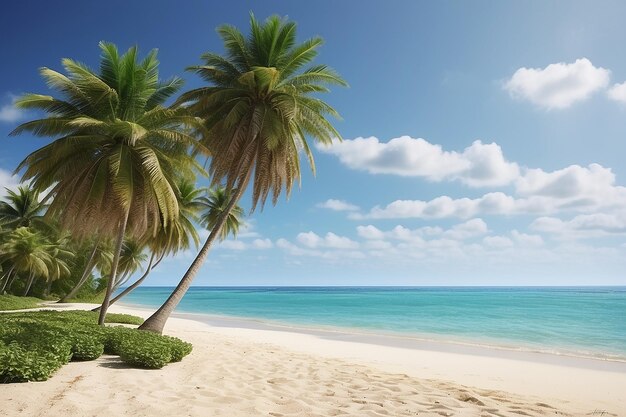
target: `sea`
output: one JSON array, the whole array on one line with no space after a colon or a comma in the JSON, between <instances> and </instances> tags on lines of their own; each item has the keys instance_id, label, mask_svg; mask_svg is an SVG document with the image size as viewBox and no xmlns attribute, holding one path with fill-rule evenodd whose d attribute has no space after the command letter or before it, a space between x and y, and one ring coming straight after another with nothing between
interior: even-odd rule
<instances>
[{"instance_id":1,"label":"sea","mask_svg":"<svg viewBox=\"0 0 626 417\"><path fill-rule=\"evenodd\" d=\"M383 335L424 340L577 356L619 361L626 361L626 287L198 287L190 288L175 312L201 314L213 317L230 317L297 329L318 330ZM174 287L141 287L125 297L122 303L139 306L158 307L172 291Z\"/></svg>"}]
</instances>

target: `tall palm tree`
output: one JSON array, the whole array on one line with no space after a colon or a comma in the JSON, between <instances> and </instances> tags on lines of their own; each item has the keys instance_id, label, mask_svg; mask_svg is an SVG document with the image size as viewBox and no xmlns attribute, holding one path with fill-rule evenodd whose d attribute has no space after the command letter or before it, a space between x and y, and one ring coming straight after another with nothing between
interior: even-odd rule
<instances>
[{"instance_id":1,"label":"tall palm tree","mask_svg":"<svg viewBox=\"0 0 626 417\"><path fill-rule=\"evenodd\" d=\"M252 211L259 203L264 204L270 192L275 205L283 189L289 197L293 182L300 179L300 150L306 155L314 171L313 156L307 142L307 136L324 144L331 144L332 140L341 137L326 117L330 116L339 117L335 110L315 95L329 91L328 85L347 85L335 71L324 65L307 66L315 57L323 39L315 37L300 44L296 43L296 24L273 16L261 24L251 15L250 22L250 34L246 38L236 27L225 25L217 28L226 49L225 57L211 52L203 55L204 65L192 67L209 85L184 93L177 102L205 120L206 131L202 140L211 153L210 171L213 186L223 182L230 194L230 199L197 256L169 298L140 328L161 333L167 319L183 297L207 256L214 241L219 237L231 211L252 180Z\"/></svg>"},{"instance_id":2,"label":"tall palm tree","mask_svg":"<svg viewBox=\"0 0 626 417\"><path fill-rule=\"evenodd\" d=\"M166 108L162 104L182 86L182 80L176 77L164 82L159 80L155 49L139 62L135 46L120 56L114 44L100 42L101 60L99 73L78 62L68 59L62 61L67 75L43 67L41 74L50 87L60 92L63 98L32 94L24 96L15 103L20 108L44 110L50 116L27 122L14 129L13 135L28 131L36 135L56 138L53 142L33 152L18 166L17 171L24 169L23 179L29 179L36 190L51 188L52 201L47 214L56 218L77 237L97 235L115 240L113 261L99 321L103 325L113 286L117 279L120 256L124 237L140 238L146 234L156 235L159 230L178 218L175 180L181 175L191 175L195 162L189 155L190 147L198 145L189 130L202 128L195 118L189 116L185 108Z\"/></svg>"},{"instance_id":3,"label":"tall palm tree","mask_svg":"<svg viewBox=\"0 0 626 417\"><path fill-rule=\"evenodd\" d=\"M7 194L6 200L0 202L0 224L4 224L8 229L16 229L20 227L41 226L45 223L42 222L45 207L39 200L39 192L34 188L24 185L19 185L16 191L6 188Z\"/></svg>"}]
</instances>

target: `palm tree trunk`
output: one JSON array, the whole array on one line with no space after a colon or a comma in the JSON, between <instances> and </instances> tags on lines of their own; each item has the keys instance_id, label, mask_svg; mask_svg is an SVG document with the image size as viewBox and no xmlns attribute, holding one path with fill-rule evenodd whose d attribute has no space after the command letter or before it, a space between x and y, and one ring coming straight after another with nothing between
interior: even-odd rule
<instances>
[{"instance_id":1,"label":"palm tree trunk","mask_svg":"<svg viewBox=\"0 0 626 417\"><path fill-rule=\"evenodd\" d=\"M27 296L28 292L29 292L32 285L34 281L34 272L31 272L26 288L23 294L23 296Z\"/></svg>"},{"instance_id":2,"label":"palm tree trunk","mask_svg":"<svg viewBox=\"0 0 626 417\"><path fill-rule=\"evenodd\" d=\"M228 217L232 209L241 197L245 187L237 187L237 190L216 224L203 246L185 274L177 286L162 306L141 325L138 329L155 332L161 334L168 318L180 302L190 286L195 276L203 264L213 243L219 237L220 232Z\"/></svg>"},{"instance_id":3,"label":"palm tree trunk","mask_svg":"<svg viewBox=\"0 0 626 417\"><path fill-rule=\"evenodd\" d=\"M46 298L50 295L52 283L53 282L50 278L47 283L46 289L45 290L44 295Z\"/></svg>"},{"instance_id":4,"label":"palm tree trunk","mask_svg":"<svg viewBox=\"0 0 626 417\"><path fill-rule=\"evenodd\" d=\"M71 298L75 296L77 292L81 289L84 284L86 283L89 276L95 267L95 257L99 244L99 240L95 245L89 258L85 268L81 277L78 282L71 291L61 298L57 303L67 303Z\"/></svg>"},{"instance_id":5,"label":"palm tree trunk","mask_svg":"<svg viewBox=\"0 0 626 417\"><path fill-rule=\"evenodd\" d=\"M154 268L164 259L164 254L160 256L160 257L153 265L152 262L154 257L154 253L151 257L150 262L147 269L143 275L137 280L133 284L126 288L119 294L110 301L109 305L113 304L131 292L139 286L148 276L153 268ZM99 311L101 307L97 307L91 311Z\"/></svg>"},{"instance_id":6,"label":"palm tree trunk","mask_svg":"<svg viewBox=\"0 0 626 417\"><path fill-rule=\"evenodd\" d=\"M5 281L3 285L1 291L0 289L0 294L4 294L5 289L7 288L7 284L8 284L14 271L15 267L14 264L9 270L5 276Z\"/></svg>"},{"instance_id":7,"label":"palm tree trunk","mask_svg":"<svg viewBox=\"0 0 626 417\"><path fill-rule=\"evenodd\" d=\"M109 305L113 287L116 277L122 246L130 212L128 207L121 222L117 240L115 250L110 276L107 284L107 288L100 312L98 323L99 325L104 326L104 322ZM129 203L128 202L130 208L130 201Z\"/></svg>"}]
</instances>

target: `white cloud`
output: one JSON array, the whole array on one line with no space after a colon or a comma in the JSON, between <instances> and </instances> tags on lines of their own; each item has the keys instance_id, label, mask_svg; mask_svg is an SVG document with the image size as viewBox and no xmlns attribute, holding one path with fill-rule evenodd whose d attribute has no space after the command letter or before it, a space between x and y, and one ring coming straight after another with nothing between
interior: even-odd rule
<instances>
[{"instance_id":1,"label":"white cloud","mask_svg":"<svg viewBox=\"0 0 626 417\"><path fill-rule=\"evenodd\" d=\"M17 176L13 176L10 172L0 168L0 197L6 194L5 188L9 188L11 189L16 187L19 183L19 179Z\"/></svg>"},{"instance_id":2,"label":"white cloud","mask_svg":"<svg viewBox=\"0 0 626 417\"><path fill-rule=\"evenodd\" d=\"M322 208L329 209L335 211L358 211L359 207L355 205L349 203L343 200L332 199L328 199L328 200L322 203L317 204L317 207Z\"/></svg>"},{"instance_id":3,"label":"white cloud","mask_svg":"<svg viewBox=\"0 0 626 417\"><path fill-rule=\"evenodd\" d=\"M347 248L333 248L332 250L322 250L316 247L315 249L300 247L284 238L281 238L276 241L276 246L291 255L296 256L308 256L321 258L334 261L339 261L349 259L361 259L365 257L363 253L357 250L352 249L342 250ZM298 238L305 234L301 233Z\"/></svg>"},{"instance_id":4,"label":"white cloud","mask_svg":"<svg viewBox=\"0 0 626 417\"><path fill-rule=\"evenodd\" d=\"M343 249L355 249L359 247L358 243L346 237L336 235L335 233L329 232L323 237L322 237L311 231L309 232L298 234L296 239L301 244L309 248L320 248Z\"/></svg>"},{"instance_id":5,"label":"white cloud","mask_svg":"<svg viewBox=\"0 0 626 417\"><path fill-rule=\"evenodd\" d=\"M512 230L511 233L513 240L519 244L526 246L540 246L544 244L543 238L539 235L534 235L522 233L516 230Z\"/></svg>"},{"instance_id":6,"label":"white cloud","mask_svg":"<svg viewBox=\"0 0 626 417\"><path fill-rule=\"evenodd\" d=\"M549 109L561 109L566 108L577 102L587 99L594 93L607 87L610 79L610 71L600 67L596 67L586 58L581 58L572 63L559 63L551 64L544 68L519 68L506 83L504 87L513 97L525 99L541 107Z\"/></svg>"},{"instance_id":7,"label":"white cloud","mask_svg":"<svg viewBox=\"0 0 626 417\"><path fill-rule=\"evenodd\" d=\"M488 247L493 248L508 248L514 246L513 242L510 238L503 236L488 236L483 239L483 243Z\"/></svg>"},{"instance_id":8,"label":"white cloud","mask_svg":"<svg viewBox=\"0 0 626 417\"><path fill-rule=\"evenodd\" d=\"M623 103L626 103L626 82L624 82L620 84L615 84L607 91L607 95L609 99Z\"/></svg>"},{"instance_id":9,"label":"white cloud","mask_svg":"<svg viewBox=\"0 0 626 417\"><path fill-rule=\"evenodd\" d=\"M269 249L273 247L273 244L271 240L267 238L263 239L256 239L252 241L251 246L256 249Z\"/></svg>"},{"instance_id":10,"label":"white cloud","mask_svg":"<svg viewBox=\"0 0 626 417\"><path fill-rule=\"evenodd\" d=\"M597 164L591 164L587 167L572 165L564 169L548 172L538 169L528 169L515 180L515 197L501 192L491 192L477 198L454 198L447 196L441 196L428 201L418 200L396 200L383 207L376 206L367 213L350 213L348 217L356 220L368 218L374 219L395 218L469 218L485 214L498 215L530 214L545 215L571 211L588 213L602 211L613 211L626 210L626 187L616 185L616 178L612 170Z\"/></svg>"},{"instance_id":11,"label":"white cloud","mask_svg":"<svg viewBox=\"0 0 626 417\"><path fill-rule=\"evenodd\" d=\"M432 181L456 180L473 187L509 185L519 174L519 168L517 164L507 161L504 157L500 146L494 143L484 144L478 140L461 152L443 150L440 145L432 144L424 139L402 136L383 143L375 137L351 139L333 143L329 148L318 144L319 151L337 156L342 163L352 169L364 170L374 174L390 174L404 176L422 177Z\"/></svg>"},{"instance_id":12,"label":"white cloud","mask_svg":"<svg viewBox=\"0 0 626 417\"><path fill-rule=\"evenodd\" d=\"M243 242L238 240L225 240L219 244L219 247L224 249L235 250L241 251L247 249L247 245Z\"/></svg>"},{"instance_id":13,"label":"white cloud","mask_svg":"<svg viewBox=\"0 0 626 417\"><path fill-rule=\"evenodd\" d=\"M18 97L8 92L5 96L9 98L10 103L6 104L0 106L0 122L10 123L14 123L24 119L26 115L25 111L17 108L14 104L17 98Z\"/></svg>"},{"instance_id":14,"label":"white cloud","mask_svg":"<svg viewBox=\"0 0 626 417\"><path fill-rule=\"evenodd\" d=\"M389 239L422 244L427 238L436 238L444 240L463 240L485 235L488 231L487 225L481 218L476 218L457 224L446 230L439 227L434 227L428 226L415 229L409 229L399 224L389 231L383 231L372 225L360 226L356 228L358 236L370 241Z\"/></svg>"},{"instance_id":15,"label":"white cloud","mask_svg":"<svg viewBox=\"0 0 626 417\"><path fill-rule=\"evenodd\" d=\"M553 217L542 217L535 219L529 227L533 230L554 235L560 238L568 239L601 237L613 235L622 235L626 234L626 216L617 214L594 213L592 214L579 215L569 220L564 220Z\"/></svg>"}]
</instances>

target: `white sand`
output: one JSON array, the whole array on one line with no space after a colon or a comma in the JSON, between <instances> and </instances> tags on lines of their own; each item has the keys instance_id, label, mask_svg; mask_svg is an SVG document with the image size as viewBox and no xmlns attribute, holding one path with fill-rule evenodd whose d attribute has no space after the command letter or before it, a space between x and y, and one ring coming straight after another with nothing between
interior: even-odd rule
<instances>
[{"instance_id":1,"label":"white sand","mask_svg":"<svg viewBox=\"0 0 626 417\"><path fill-rule=\"evenodd\" d=\"M171 318L165 332L193 343L194 351L180 363L171 364L160 370L129 369L114 356L104 356L93 362L74 362L65 366L47 382L0 385L0 415L13 416L372 416L536 416L569 415L626 416L626 365L622 363L565 358L552 355L442 347L439 351L428 345L424 348L387 346L379 340L369 343L333 339L326 334L317 335L288 331L210 325L189 319ZM113 306L111 311L147 316L149 312L142 309Z\"/></svg>"}]
</instances>

